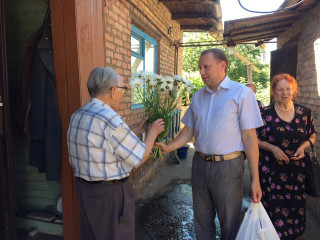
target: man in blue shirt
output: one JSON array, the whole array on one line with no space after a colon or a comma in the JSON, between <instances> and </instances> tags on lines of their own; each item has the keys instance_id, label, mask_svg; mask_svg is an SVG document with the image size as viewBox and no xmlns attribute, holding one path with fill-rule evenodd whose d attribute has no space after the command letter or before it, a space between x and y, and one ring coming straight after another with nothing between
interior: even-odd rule
<instances>
[{"instance_id":1,"label":"man in blue shirt","mask_svg":"<svg viewBox=\"0 0 320 240\"><path fill-rule=\"evenodd\" d=\"M194 211L194 223L198 240L211 240L216 238L216 227L214 221L217 212L220 223L222 239L227 240L234 240L240 225L239 217L241 210L243 190L244 152L248 160L252 179L251 186L251 201L255 203L259 202L262 196L258 173L258 149L257 138L255 129L263 125L258 106L253 92L248 88L236 82L230 80L227 75L228 61L224 52L220 49L210 49L202 52L199 61L199 68L202 80L206 86L195 93L191 99L191 103L182 120L185 126L175 140L166 145L162 143L155 143L162 147L162 152L167 153L183 146L194 136L196 152L193 159L192 174L193 207Z\"/></svg>"},{"instance_id":2,"label":"man in blue shirt","mask_svg":"<svg viewBox=\"0 0 320 240\"><path fill-rule=\"evenodd\" d=\"M255 84L253 82L249 82L245 84L245 86L250 88L255 94L256 95L257 90ZM261 101L257 99L256 99L258 106L260 110L265 107L264 103Z\"/></svg>"},{"instance_id":3,"label":"man in blue shirt","mask_svg":"<svg viewBox=\"0 0 320 240\"><path fill-rule=\"evenodd\" d=\"M86 240L90 239L101 240L135 240L135 200L133 188L128 178L131 170L147 159L158 134L164 130L164 123L161 118L149 125L144 144L137 136L144 132L143 126L147 119L143 119L135 129L131 130L119 115L115 111L119 106L127 89L124 85L121 76L113 69L101 67L93 70L90 74L87 85L91 100L75 112L71 118L67 136L69 160L75 172L77 192L81 216L81 239Z\"/></svg>"}]
</instances>

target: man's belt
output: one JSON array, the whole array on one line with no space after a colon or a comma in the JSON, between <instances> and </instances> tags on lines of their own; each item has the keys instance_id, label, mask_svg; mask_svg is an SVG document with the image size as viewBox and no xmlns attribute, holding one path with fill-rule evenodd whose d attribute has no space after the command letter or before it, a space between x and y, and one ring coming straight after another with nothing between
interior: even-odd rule
<instances>
[{"instance_id":1,"label":"man's belt","mask_svg":"<svg viewBox=\"0 0 320 240\"><path fill-rule=\"evenodd\" d=\"M91 181L88 181L82 178L78 177L80 180L86 183L95 184L117 184L126 182L128 179L128 177L120 179L108 180Z\"/></svg>"},{"instance_id":2,"label":"man's belt","mask_svg":"<svg viewBox=\"0 0 320 240\"><path fill-rule=\"evenodd\" d=\"M199 156L207 161L217 162L226 160L230 160L239 157L242 153L242 151L237 151L230 154L224 155L209 155L201 153L202 152L197 151L197 153Z\"/></svg>"}]
</instances>

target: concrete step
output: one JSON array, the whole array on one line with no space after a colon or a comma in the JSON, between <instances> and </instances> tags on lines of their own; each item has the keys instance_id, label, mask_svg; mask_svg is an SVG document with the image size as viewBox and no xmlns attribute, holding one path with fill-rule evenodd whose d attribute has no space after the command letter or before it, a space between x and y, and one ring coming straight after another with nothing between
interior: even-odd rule
<instances>
[{"instance_id":1,"label":"concrete step","mask_svg":"<svg viewBox=\"0 0 320 240\"><path fill-rule=\"evenodd\" d=\"M32 231L55 235L59 236L63 236L63 228L62 219L61 217L49 218L49 220L42 220L38 218L33 218L29 216L30 217L16 217L16 223L17 229L25 230L28 231L32 232Z\"/></svg>"}]
</instances>

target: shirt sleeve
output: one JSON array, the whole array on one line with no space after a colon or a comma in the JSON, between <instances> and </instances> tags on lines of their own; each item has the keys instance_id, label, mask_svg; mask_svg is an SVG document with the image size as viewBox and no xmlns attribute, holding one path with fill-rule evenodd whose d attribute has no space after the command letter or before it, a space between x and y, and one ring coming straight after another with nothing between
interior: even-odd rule
<instances>
[{"instance_id":1,"label":"shirt sleeve","mask_svg":"<svg viewBox=\"0 0 320 240\"><path fill-rule=\"evenodd\" d=\"M130 130L126 124L122 123L115 129L112 135L112 139L111 143L114 150L114 156L118 159L133 167L137 167L139 165L143 158L146 148L145 144Z\"/></svg>"},{"instance_id":2,"label":"shirt sleeve","mask_svg":"<svg viewBox=\"0 0 320 240\"><path fill-rule=\"evenodd\" d=\"M192 108L193 104L191 103L188 108L183 117L181 121L185 126L192 128L194 128L194 118Z\"/></svg>"},{"instance_id":3,"label":"shirt sleeve","mask_svg":"<svg viewBox=\"0 0 320 240\"><path fill-rule=\"evenodd\" d=\"M251 91L245 91L241 98L239 102L239 113L238 111L240 122L240 129L242 130L246 130L250 129L257 128L263 125L263 124L260 112L254 93L249 89Z\"/></svg>"}]
</instances>

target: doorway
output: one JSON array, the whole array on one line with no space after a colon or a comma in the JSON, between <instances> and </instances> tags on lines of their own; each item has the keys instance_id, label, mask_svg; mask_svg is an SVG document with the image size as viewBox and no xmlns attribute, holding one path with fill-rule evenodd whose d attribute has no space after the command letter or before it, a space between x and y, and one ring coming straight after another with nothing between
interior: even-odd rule
<instances>
[{"instance_id":1,"label":"doorway","mask_svg":"<svg viewBox=\"0 0 320 240\"><path fill-rule=\"evenodd\" d=\"M7 165L12 167L7 172L4 178L8 183L12 190L10 195L11 199L7 201L12 205L9 209L11 210L13 217L13 221L7 226L12 227L11 235L18 234L18 239L28 239L32 236L47 234L61 236L53 239L62 239L63 233L63 225L61 205L61 183L60 179L48 180L47 171L43 172L40 166L30 165L30 153L31 131L28 124L30 120L30 107L28 102L30 97L30 83L26 77L33 72L26 67L32 62L28 57L34 59L35 53L30 53L33 49L32 41L34 40L34 34L39 33L40 39L43 33L40 29L43 24L48 12L49 1L27 1L20 0L8 1L0 0L5 9L3 16L6 21L6 30L5 34L7 58L6 64L7 74L7 85L2 85L8 93L6 99L8 104L6 117L8 122L10 122L6 129L9 133L3 138L9 153L5 157ZM1 188L1 194L8 192L6 189ZM1 141L1 148L4 145Z\"/></svg>"}]
</instances>

